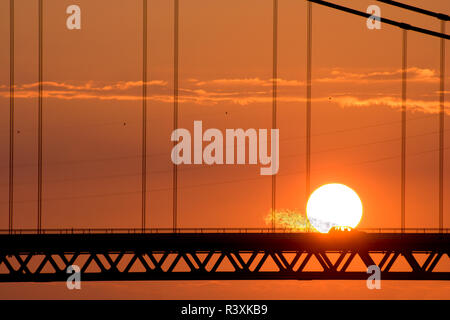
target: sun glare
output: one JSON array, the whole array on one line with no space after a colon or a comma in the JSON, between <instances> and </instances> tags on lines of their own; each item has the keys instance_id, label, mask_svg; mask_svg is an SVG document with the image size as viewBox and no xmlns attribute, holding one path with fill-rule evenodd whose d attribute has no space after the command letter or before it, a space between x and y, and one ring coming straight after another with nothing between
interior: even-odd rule
<instances>
[{"instance_id":1,"label":"sun glare","mask_svg":"<svg viewBox=\"0 0 450 320\"><path fill-rule=\"evenodd\" d=\"M308 219L313 227L322 233L327 233L331 228L336 226L341 227L347 227L356 228L362 217L362 203L356 192L350 188L342 184L333 183L324 185L315 190L311 195L308 201L306 210Z\"/></svg>"}]
</instances>

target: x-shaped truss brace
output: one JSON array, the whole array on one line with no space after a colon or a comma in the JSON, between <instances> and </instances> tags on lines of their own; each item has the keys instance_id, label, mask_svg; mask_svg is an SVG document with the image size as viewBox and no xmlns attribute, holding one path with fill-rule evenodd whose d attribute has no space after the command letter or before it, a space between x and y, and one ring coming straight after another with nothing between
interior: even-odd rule
<instances>
[{"instance_id":1,"label":"x-shaped truss brace","mask_svg":"<svg viewBox=\"0 0 450 320\"><path fill-rule=\"evenodd\" d=\"M450 258L449 253L437 251L421 252L426 258L420 264L415 256L416 252L410 250L377 252L344 250L339 252L308 251L258 250L253 251L223 250L197 251L193 250L179 250L175 251L121 252L104 252L44 253L32 252L9 255L0 253L0 282L21 281L64 281L68 277L67 268L72 265L79 265L83 280L150 280L191 279L195 280L208 279L367 279L367 267L374 265L378 266L382 277L389 279L411 279L450 280L450 270L436 271L436 267L443 257ZM409 270L399 272L391 270L402 255ZM361 261L358 271L350 271L349 267L353 265L358 255ZM382 256L377 264L373 258L374 253ZM333 262L330 257L331 253L338 257ZM125 255L132 258L126 262Z\"/></svg>"}]
</instances>

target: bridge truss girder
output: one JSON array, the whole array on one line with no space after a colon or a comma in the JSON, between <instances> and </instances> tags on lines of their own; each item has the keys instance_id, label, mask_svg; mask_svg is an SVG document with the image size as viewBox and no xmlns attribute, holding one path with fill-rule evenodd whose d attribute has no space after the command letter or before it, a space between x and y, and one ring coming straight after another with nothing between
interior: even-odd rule
<instances>
[{"instance_id":1,"label":"bridge truss girder","mask_svg":"<svg viewBox=\"0 0 450 320\"><path fill-rule=\"evenodd\" d=\"M80 268L82 281L187 280L247 280L280 279L303 280L364 280L368 278L367 267L374 265L379 266L382 280L450 280L450 237L445 234L400 235L372 234L350 235L288 234L220 234L101 235L0 235L0 282L29 282L66 281L70 275L67 271L68 266L76 265Z\"/></svg>"}]
</instances>

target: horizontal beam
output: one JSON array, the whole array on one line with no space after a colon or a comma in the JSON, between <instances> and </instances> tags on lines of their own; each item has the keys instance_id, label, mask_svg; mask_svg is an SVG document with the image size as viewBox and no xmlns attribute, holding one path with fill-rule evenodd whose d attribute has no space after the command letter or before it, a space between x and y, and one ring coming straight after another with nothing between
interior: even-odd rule
<instances>
[{"instance_id":1,"label":"horizontal beam","mask_svg":"<svg viewBox=\"0 0 450 320\"><path fill-rule=\"evenodd\" d=\"M175 234L171 233L163 234L66 234L16 235L0 235L0 253L10 254L17 253L25 253L29 251L72 252L115 251L164 250L191 250L202 251L229 249L244 251L271 249L290 251L303 250L338 250L365 248L369 250L409 249L420 250L448 250L450 246L450 234L412 234L390 233L323 234L317 233L269 233L265 234L213 233L198 234L182 233Z\"/></svg>"},{"instance_id":2,"label":"horizontal beam","mask_svg":"<svg viewBox=\"0 0 450 320\"><path fill-rule=\"evenodd\" d=\"M152 274L141 272L126 274L120 273L82 274L81 281L198 281L225 280L229 281L238 280L338 280L367 280L370 275L364 272L327 273L319 272L290 273L268 272L249 273L223 272L200 274L180 272ZM381 280L438 281L446 281L450 280L450 272L446 272L422 274L417 275L409 272L381 272ZM67 281L68 274L61 274L56 275L50 274L5 276L0 275L0 283L9 282L63 282Z\"/></svg>"}]
</instances>

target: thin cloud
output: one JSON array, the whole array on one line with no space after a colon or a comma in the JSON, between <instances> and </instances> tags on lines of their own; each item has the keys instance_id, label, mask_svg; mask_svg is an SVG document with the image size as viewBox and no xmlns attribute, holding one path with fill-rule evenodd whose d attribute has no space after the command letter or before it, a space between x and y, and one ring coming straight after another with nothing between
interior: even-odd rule
<instances>
[{"instance_id":1,"label":"thin cloud","mask_svg":"<svg viewBox=\"0 0 450 320\"><path fill-rule=\"evenodd\" d=\"M180 89L180 94L178 98L180 103L189 103L207 105L216 105L220 103L229 103L244 106L254 104L269 104L273 101L269 91L265 92L219 92L202 90L184 89ZM364 98L353 95L336 96L331 99L325 96L312 99L313 103L325 102L338 104L342 108L354 107L356 108L369 107L386 106L396 110L400 110L402 106L402 102L400 98L393 96L380 96ZM80 92L72 90L47 90L43 92L43 98L66 100L97 100L106 101L110 100L121 101L142 101L142 95L123 94L119 95L112 94L110 95L101 94L94 92ZM439 113L439 100L427 100L407 99L406 104L409 111L428 113ZM278 102L295 103L306 103L305 96L294 95L278 96ZM170 94L151 94L146 98L150 101L156 101L169 103L173 102L173 96ZM38 98L38 93L34 90L30 91L21 91L16 93L16 98ZM9 98L9 92L0 92L0 97Z\"/></svg>"},{"instance_id":2,"label":"thin cloud","mask_svg":"<svg viewBox=\"0 0 450 320\"><path fill-rule=\"evenodd\" d=\"M255 78L223 78L203 81L193 78L186 79L179 90L179 103L190 103L206 105L215 105L221 103L229 103L243 106L260 103L271 103L273 79ZM43 97L47 99L72 100L140 101L142 97L136 89L142 87L143 81L122 81L110 83L102 83L91 81L83 83L74 83L50 81L44 83ZM376 92L366 97L362 94L342 93L333 94L332 100L329 96L314 97L313 102L321 102L336 103L342 107L367 107L386 106L396 109L401 109L401 101L398 96L382 94ZM348 72L338 69L334 69L329 72L329 77L313 79L313 83L318 82L330 83L351 82L358 84L387 81L396 81L401 80L401 70L381 71L376 71L364 73ZM278 78L276 81L279 88L278 101L282 102L305 103L304 92L296 88L304 86L304 82L299 80ZM170 91L168 82L161 80L153 80L146 83L151 87L146 98L150 101L173 102L173 97ZM408 69L408 81L434 82L440 80L435 70L412 67ZM439 111L439 102L428 100L412 100L407 101L408 110L418 111L428 113L435 113ZM15 99L29 99L38 97L37 88L38 82L15 86ZM0 97L9 98L9 87L3 84L0 88Z\"/></svg>"},{"instance_id":3,"label":"thin cloud","mask_svg":"<svg viewBox=\"0 0 450 320\"><path fill-rule=\"evenodd\" d=\"M89 91L94 91L101 92L103 91L126 90L137 87L142 87L144 81L122 81L107 85L96 85L91 81L86 82L85 84L77 85L62 82L48 81L42 82L44 89L53 88L59 88L68 90ZM39 81L34 83L26 84L17 86L16 90L36 88L39 86ZM147 86L167 86L167 82L160 80L147 81Z\"/></svg>"},{"instance_id":4,"label":"thin cloud","mask_svg":"<svg viewBox=\"0 0 450 320\"><path fill-rule=\"evenodd\" d=\"M377 71L364 73L350 72L346 72L340 69L335 69L330 72L330 77L319 78L312 81L315 81L325 83L332 83L351 82L364 83L383 82L398 81L402 81L402 69L399 69L391 71ZM424 68L412 67L407 69L407 78L409 82L416 82L433 83L439 81L439 76L436 70Z\"/></svg>"},{"instance_id":5,"label":"thin cloud","mask_svg":"<svg viewBox=\"0 0 450 320\"><path fill-rule=\"evenodd\" d=\"M336 103L342 107L363 107L386 106L399 111L402 107L402 100L397 97L387 96L372 98L366 98L362 99L354 96L341 96L333 99ZM435 100L426 101L424 100L406 99L406 107L408 111L416 112L429 113L433 114L435 113L439 113L439 101ZM450 112L446 111L447 115Z\"/></svg>"},{"instance_id":6,"label":"thin cloud","mask_svg":"<svg viewBox=\"0 0 450 320\"><path fill-rule=\"evenodd\" d=\"M228 79L224 78L222 79L216 79L208 81L200 81L195 84L198 86L216 85L223 86L264 86L267 84L268 80L264 80L259 78L234 78Z\"/></svg>"},{"instance_id":7,"label":"thin cloud","mask_svg":"<svg viewBox=\"0 0 450 320\"><path fill-rule=\"evenodd\" d=\"M225 78L221 79L217 79L206 81L195 81L195 79L189 79L190 82L194 82L196 86L226 86L224 87L233 86L252 86L269 87L273 85L273 79L261 79L257 77L255 78L235 78L227 79ZM306 85L304 81L294 80L290 80L278 78L277 77L276 82L278 86L287 87L297 87Z\"/></svg>"}]
</instances>

